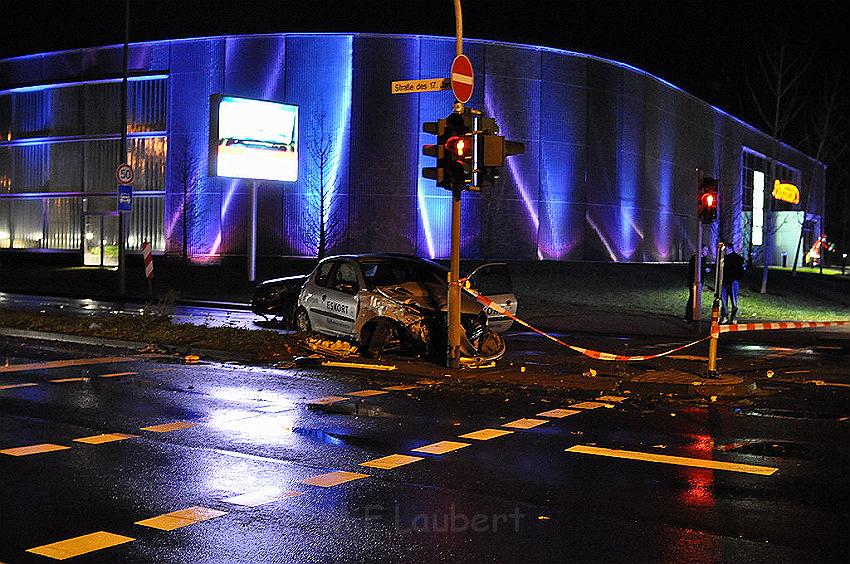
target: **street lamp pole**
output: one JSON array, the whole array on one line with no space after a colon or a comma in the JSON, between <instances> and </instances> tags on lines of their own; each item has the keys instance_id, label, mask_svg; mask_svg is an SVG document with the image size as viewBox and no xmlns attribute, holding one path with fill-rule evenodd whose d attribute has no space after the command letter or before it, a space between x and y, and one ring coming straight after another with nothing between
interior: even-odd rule
<instances>
[{"instance_id":1,"label":"street lamp pole","mask_svg":"<svg viewBox=\"0 0 850 564\"><path fill-rule=\"evenodd\" d=\"M121 135L119 165L127 161L127 124L129 48L129 15L130 9L129 0L125 0L125 15L123 57L123 79L121 85ZM126 293L126 238L125 212L118 211L118 243L119 295L123 297Z\"/></svg>"}]
</instances>

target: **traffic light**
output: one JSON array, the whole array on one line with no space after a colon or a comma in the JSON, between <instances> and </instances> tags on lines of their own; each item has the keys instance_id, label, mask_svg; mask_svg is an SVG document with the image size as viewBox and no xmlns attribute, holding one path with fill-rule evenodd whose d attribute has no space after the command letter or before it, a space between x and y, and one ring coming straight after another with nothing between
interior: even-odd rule
<instances>
[{"instance_id":1,"label":"traffic light","mask_svg":"<svg viewBox=\"0 0 850 564\"><path fill-rule=\"evenodd\" d=\"M497 135L499 128L494 118L485 116L481 111L466 108L463 113L454 113L436 122L424 122L423 131L437 136L437 143L423 146L423 154L435 158L437 162L435 167L428 167L421 169L425 178L436 180L437 185L452 190L470 190L477 191L484 187L492 185L499 176L508 156L524 153L524 145Z\"/></svg>"},{"instance_id":2,"label":"traffic light","mask_svg":"<svg viewBox=\"0 0 850 564\"><path fill-rule=\"evenodd\" d=\"M717 180L713 178L707 177L701 181L699 193L698 208L698 218L702 223L707 224L713 223L717 219L718 199L718 193Z\"/></svg>"},{"instance_id":3,"label":"traffic light","mask_svg":"<svg viewBox=\"0 0 850 564\"><path fill-rule=\"evenodd\" d=\"M478 153L476 161L478 173L475 184L478 189L492 185L499 176L508 156L524 153L524 144L515 141L507 140L502 136L498 135L499 128L493 117L478 116L475 132L475 145Z\"/></svg>"},{"instance_id":4,"label":"traffic light","mask_svg":"<svg viewBox=\"0 0 850 564\"><path fill-rule=\"evenodd\" d=\"M472 181L473 164L471 129L465 115L454 113L436 122L424 122L423 131L437 135L437 144L423 145L423 154L437 159L436 167L427 167L422 170L424 178L436 180L438 186L451 190L464 190Z\"/></svg>"}]
</instances>

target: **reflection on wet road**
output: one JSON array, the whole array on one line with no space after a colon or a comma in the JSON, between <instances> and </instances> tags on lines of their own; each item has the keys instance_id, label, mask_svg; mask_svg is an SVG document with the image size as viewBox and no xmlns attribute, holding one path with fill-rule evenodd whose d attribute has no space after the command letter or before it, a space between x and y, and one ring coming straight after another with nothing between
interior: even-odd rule
<instances>
[{"instance_id":1,"label":"reflection on wet road","mask_svg":"<svg viewBox=\"0 0 850 564\"><path fill-rule=\"evenodd\" d=\"M735 404L676 402L595 392L547 393L447 381L425 381L397 373L326 373L211 364L177 365L161 358L90 358L65 350L42 350L5 342L9 365L27 368L0 374L0 473L4 478L3 523L0 562L41 562L66 557L88 562L179 562L612 561L816 560L845 558L850 547L844 529L848 511L847 389L811 386ZM796 404L807 412L797 418L769 416L793 411Z\"/></svg>"}]
</instances>

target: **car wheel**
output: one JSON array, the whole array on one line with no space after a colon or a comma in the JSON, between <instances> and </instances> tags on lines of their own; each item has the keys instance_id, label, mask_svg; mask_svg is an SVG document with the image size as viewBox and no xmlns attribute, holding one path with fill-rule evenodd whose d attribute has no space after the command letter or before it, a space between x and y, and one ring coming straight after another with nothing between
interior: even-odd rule
<instances>
[{"instance_id":1,"label":"car wheel","mask_svg":"<svg viewBox=\"0 0 850 564\"><path fill-rule=\"evenodd\" d=\"M392 343L397 343L399 336L397 326L389 320L383 319L379 319L368 325L364 331L361 339L363 355L369 358L378 358L388 347Z\"/></svg>"},{"instance_id":2,"label":"car wheel","mask_svg":"<svg viewBox=\"0 0 850 564\"><path fill-rule=\"evenodd\" d=\"M303 307L299 307L296 311L294 317L294 322L293 324L296 331L302 333L309 333L311 330L311 326L309 318L307 311Z\"/></svg>"}]
</instances>

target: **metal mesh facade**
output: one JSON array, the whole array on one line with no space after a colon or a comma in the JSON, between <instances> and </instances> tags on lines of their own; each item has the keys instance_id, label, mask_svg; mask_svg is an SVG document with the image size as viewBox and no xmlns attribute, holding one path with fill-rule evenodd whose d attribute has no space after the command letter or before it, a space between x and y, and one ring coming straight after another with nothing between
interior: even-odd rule
<instances>
[{"instance_id":1,"label":"metal mesh facade","mask_svg":"<svg viewBox=\"0 0 850 564\"><path fill-rule=\"evenodd\" d=\"M421 167L433 165L420 149L434 137L421 132L421 123L442 118L452 109L451 92L390 95L390 81L447 76L454 53L453 38L356 34L273 34L153 42L131 45L130 145L128 158L146 195L131 221L131 249L139 238L151 239L160 250L181 252L185 230L189 252L198 259L246 253L251 181L207 177L210 94L224 94L298 104L300 155L298 182L259 182L259 254L308 256L316 252L319 205L309 141L319 125L332 140L331 192L324 211L333 229L330 252L386 251L440 258L449 256L450 194L421 177ZM510 158L500 181L489 192L464 194L462 247L463 257L622 261L685 261L692 252L698 169L721 180L721 220L710 237L741 241L744 151L770 155L798 175L810 215L823 216L824 165L782 143L774 151L767 135L662 80L627 65L577 53L531 46L469 40L463 44L476 72L475 92L468 105L495 117L504 136L525 143L525 153ZM79 248L81 206L73 203L74 194L114 191L112 174L118 159L116 91L121 70L121 47L115 46L0 60L0 248Z\"/></svg>"}]
</instances>

